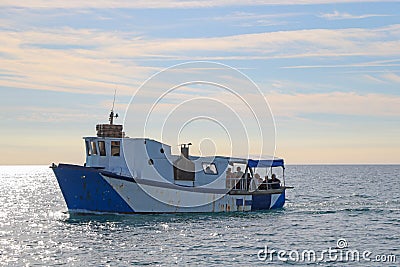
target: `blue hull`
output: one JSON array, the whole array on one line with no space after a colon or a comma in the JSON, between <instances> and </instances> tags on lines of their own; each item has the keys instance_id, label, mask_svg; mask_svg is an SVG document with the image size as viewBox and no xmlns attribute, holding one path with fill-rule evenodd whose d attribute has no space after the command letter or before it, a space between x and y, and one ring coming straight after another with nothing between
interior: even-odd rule
<instances>
[{"instance_id":1,"label":"blue hull","mask_svg":"<svg viewBox=\"0 0 400 267\"><path fill-rule=\"evenodd\" d=\"M123 213L133 213L134 211L120 196L101 176L99 170L92 168L65 164L61 164L53 170L69 210L77 210L98 212Z\"/></svg>"},{"instance_id":2,"label":"blue hull","mask_svg":"<svg viewBox=\"0 0 400 267\"><path fill-rule=\"evenodd\" d=\"M260 210L275 209L281 208L284 206L285 200L285 191L283 191L283 193L279 195L278 200L271 206L272 195L271 194L253 195L252 197L251 210L254 211Z\"/></svg>"},{"instance_id":3,"label":"blue hull","mask_svg":"<svg viewBox=\"0 0 400 267\"><path fill-rule=\"evenodd\" d=\"M136 183L133 179L121 176L104 171L100 169L93 168L74 165L62 164L53 168L56 177L69 210L72 211L93 212L116 213L122 213L171 212L170 209L154 199L146 201L143 195L129 205L113 187L105 180L101 174L108 176L126 183ZM255 211L282 208L285 202L285 191L279 194L255 194L251 196L251 200L246 200L246 203L243 203L243 196L230 196L236 198L237 205L239 206L244 204L250 206L248 210ZM154 203L144 208L140 206L142 201ZM189 208L183 212L191 212ZM157 207L161 208L158 211ZM195 209L192 212L197 212Z\"/></svg>"}]
</instances>

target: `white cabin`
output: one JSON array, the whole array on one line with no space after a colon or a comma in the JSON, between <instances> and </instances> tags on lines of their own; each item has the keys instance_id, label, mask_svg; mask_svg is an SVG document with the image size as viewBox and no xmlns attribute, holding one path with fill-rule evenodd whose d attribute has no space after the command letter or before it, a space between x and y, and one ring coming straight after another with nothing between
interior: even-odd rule
<instances>
[{"instance_id":1,"label":"white cabin","mask_svg":"<svg viewBox=\"0 0 400 267\"><path fill-rule=\"evenodd\" d=\"M104 131L104 124L96 126L97 132L97 137L84 137L86 150L86 167L91 167L105 170L119 175L136 178L162 182L168 182L184 186L197 187L202 186L222 189L226 188L225 172L229 163L227 157L195 157L189 156L188 149L188 145L182 145L181 150L187 152L180 155L172 155L170 146L154 140L146 138L131 138L125 137L122 131L122 125L106 124L107 131ZM193 169L186 172L185 173L192 177L181 177L183 172L176 168L178 173L174 173L174 165L178 164L177 161L184 159L193 165Z\"/></svg>"}]
</instances>

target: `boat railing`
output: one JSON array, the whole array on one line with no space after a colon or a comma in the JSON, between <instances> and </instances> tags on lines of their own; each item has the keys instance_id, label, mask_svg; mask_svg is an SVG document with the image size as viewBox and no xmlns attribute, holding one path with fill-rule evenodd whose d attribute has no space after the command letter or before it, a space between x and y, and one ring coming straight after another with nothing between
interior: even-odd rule
<instances>
[{"instance_id":1,"label":"boat railing","mask_svg":"<svg viewBox=\"0 0 400 267\"><path fill-rule=\"evenodd\" d=\"M254 178L248 179L243 177L241 178L228 178L226 179L227 183L227 188L233 191L249 191L262 190L279 189L281 185L280 182L263 181L262 183L258 183Z\"/></svg>"},{"instance_id":2,"label":"boat railing","mask_svg":"<svg viewBox=\"0 0 400 267\"><path fill-rule=\"evenodd\" d=\"M239 190L243 191L243 190L247 191L248 187L247 184L247 180L244 178L227 178L227 188L231 189L232 190Z\"/></svg>"},{"instance_id":3,"label":"boat railing","mask_svg":"<svg viewBox=\"0 0 400 267\"><path fill-rule=\"evenodd\" d=\"M281 187L281 183L279 182L263 181L263 182L259 184L258 189L258 190L262 190L279 189Z\"/></svg>"}]
</instances>

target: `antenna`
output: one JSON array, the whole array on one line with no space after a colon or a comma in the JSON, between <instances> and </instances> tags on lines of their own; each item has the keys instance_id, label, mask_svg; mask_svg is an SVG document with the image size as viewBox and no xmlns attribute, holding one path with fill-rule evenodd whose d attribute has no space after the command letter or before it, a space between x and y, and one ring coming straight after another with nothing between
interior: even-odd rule
<instances>
[{"instance_id":1,"label":"antenna","mask_svg":"<svg viewBox=\"0 0 400 267\"><path fill-rule=\"evenodd\" d=\"M115 99L116 95L116 89L115 89L113 101L111 112L112 111L114 110Z\"/></svg>"},{"instance_id":2,"label":"antenna","mask_svg":"<svg viewBox=\"0 0 400 267\"><path fill-rule=\"evenodd\" d=\"M113 125L113 122L114 118L118 118L118 114L117 112L114 116L114 109L115 101L116 93L116 89L115 89L113 101L112 108L110 113L109 118L110 125Z\"/></svg>"}]
</instances>

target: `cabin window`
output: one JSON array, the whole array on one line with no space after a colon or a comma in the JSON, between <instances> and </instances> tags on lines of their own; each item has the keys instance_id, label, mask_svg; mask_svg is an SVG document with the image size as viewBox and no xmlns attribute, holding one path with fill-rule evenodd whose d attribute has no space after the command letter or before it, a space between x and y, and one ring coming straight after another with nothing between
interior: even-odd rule
<instances>
[{"instance_id":1,"label":"cabin window","mask_svg":"<svg viewBox=\"0 0 400 267\"><path fill-rule=\"evenodd\" d=\"M90 142L89 141L85 141L86 150L87 156L91 156Z\"/></svg>"},{"instance_id":2,"label":"cabin window","mask_svg":"<svg viewBox=\"0 0 400 267\"><path fill-rule=\"evenodd\" d=\"M105 143L104 141L98 141L99 152L100 156L106 156L106 152Z\"/></svg>"},{"instance_id":3,"label":"cabin window","mask_svg":"<svg viewBox=\"0 0 400 267\"><path fill-rule=\"evenodd\" d=\"M98 153L97 154L97 149L96 142L95 141L91 141L91 147L92 153L93 155L97 155Z\"/></svg>"},{"instance_id":4,"label":"cabin window","mask_svg":"<svg viewBox=\"0 0 400 267\"><path fill-rule=\"evenodd\" d=\"M120 156L120 141L111 141L111 155L114 156Z\"/></svg>"},{"instance_id":5,"label":"cabin window","mask_svg":"<svg viewBox=\"0 0 400 267\"><path fill-rule=\"evenodd\" d=\"M209 174L215 175L219 173L218 172L215 164L213 163L202 163L202 165L204 173Z\"/></svg>"}]
</instances>

